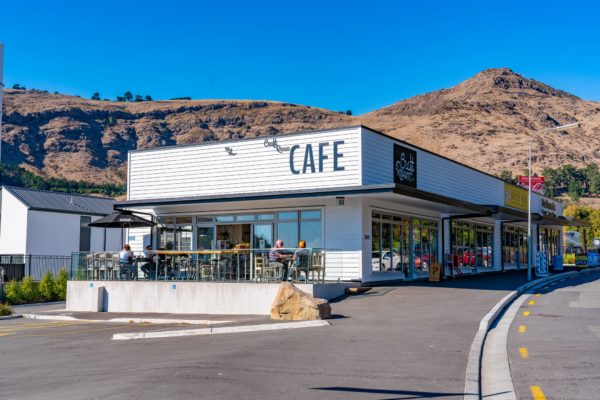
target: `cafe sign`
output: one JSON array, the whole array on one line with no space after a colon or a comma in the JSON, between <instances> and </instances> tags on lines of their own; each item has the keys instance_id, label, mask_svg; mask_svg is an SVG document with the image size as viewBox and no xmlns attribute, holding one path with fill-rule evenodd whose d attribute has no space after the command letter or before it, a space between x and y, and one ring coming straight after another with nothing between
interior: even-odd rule
<instances>
[{"instance_id":1,"label":"cafe sign","mask_svg":"<svg viewBox=\"0 0 600 400\"><path fill-rule=\"evenodd\" d=\"M417 153L413 150L397 144L394 144L394 162L393 167L394 183L417 188Z\"/></svg>"},{"instance_id":2,"label":"cafe sign","mask_svg":"<svg viewBox=\"0 0 600 400\"><path fill-rule=\"evenodd\" d=\"M550 200L543 198L541 200L541 209L543 214L546 214L557 215L557 208L556 203Z\"/></svg>"}]
</instances>

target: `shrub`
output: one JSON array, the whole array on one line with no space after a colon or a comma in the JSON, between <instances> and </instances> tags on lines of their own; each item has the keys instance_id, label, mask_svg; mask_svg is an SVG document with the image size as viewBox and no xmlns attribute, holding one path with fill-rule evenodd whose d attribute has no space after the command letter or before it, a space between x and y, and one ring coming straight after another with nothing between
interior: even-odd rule
<instances>
[{"instance_id":1,"label":"shrub","mask_svg":"<svg viewBox=\"0 0 600 400\"><path fill-rule=\"evenodd\" d=\"M66 269L61 269L54 283L55 286L54 291L58 300L62 301L66 300L67 282L69 277L68 273Z\"/></svg>"},{"instance_id":2,"label":"shrub","mask_svg":"<svg viewBox=\"0 0 600 400\"><path fill-rule=\"evenodd\" d=\"M47 301L51 301L55 299L56 295L55 288L55 284L53 276L51 272L47 271L42 278L38 286L39 292L43 299Z\"/></svg>"},{"instance_id":3,"label":"shrub","mask_svg":"<svg viewBox=\"0 0 600 400\"><path fill-rule=\"evenodd\" d=\"M12 280L6 284L4 289L5 293L5 297L8 303L13 304L18 304L22 302L22 298L20 289L20 285L14 280Z\"/></svg>"},{"instance_id":4,"label":"shrub","mask_svg":"<svg viewBox=\"0 0 600 400\"><path fill-rule=\"evenodd\" d=\"M20 284L20 289L22 300L27 303L31 303L36 301L39 297L38 287L33 278L33 277L24 277Z\"/></svg>"},{"instance_id":5,"label":"shrub","mask_svg":"<svg viewBox=\"0 0 600 400\"><path fill-rule=\"evenodd\" d=\"M8 316L13 314L13 312L11 306L8 304L6 304L0 303L0 316Z\"/></svg>"}]
</instances>

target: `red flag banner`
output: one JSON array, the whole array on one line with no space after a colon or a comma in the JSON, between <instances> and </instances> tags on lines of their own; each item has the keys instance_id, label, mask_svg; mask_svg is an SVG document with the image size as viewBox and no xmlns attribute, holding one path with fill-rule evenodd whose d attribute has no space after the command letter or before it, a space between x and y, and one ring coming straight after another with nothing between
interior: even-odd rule
<instances>
[{"instance_id":1,"label":"red flag banner","mask_svg":"<svg viewBox=\"0 0 600 400\"><path fill-rule=\"evenodd\" d=\"M538 176L531 176L531 190L536 193L543 194L544 190L543 186L544 184L544 177ZM529 176L518 176L518 180L517 184L522 187L527 189L529 186Z\"/></svg>"}]
</instances>

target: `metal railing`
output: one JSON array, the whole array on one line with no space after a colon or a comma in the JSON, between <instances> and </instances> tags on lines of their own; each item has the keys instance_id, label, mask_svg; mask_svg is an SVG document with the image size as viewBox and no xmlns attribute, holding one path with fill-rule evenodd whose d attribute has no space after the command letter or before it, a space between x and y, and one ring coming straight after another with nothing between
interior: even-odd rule
<instances>
[{"instance_id":1,"label":"metal railing","mask_svg":"<svg viewBox=\"0 0 600 400\"><path fill-rule=\"evenodd\" d=\"M76 252L72 253L71 276L73 280L139 280L162 281L214 281L237 282L278 282L285 280L302 283L336 281L340 278L327 274L328 255L341 252L332 249L312 248L299 249L293 248L278 249L283 258L279 262L269 261L269 249L200 250L192 251L156 251L156 256L150 259L138 256L127 262L120 260L118 252Z\"/></svg>"},{"instance_id":2,"label":"metal railing","mask_svg":"<svg viewBox=\"0 0 600 400\"><path fill-rule=\"evenodd\" d=\"M42 255L6 254L0 256L0 268L4 273L2 279L6 282L13 280L19 281L26 277L32 277L37 281L41 280L44 274L49 271L54 275L57 275L61 269L71 270L71 256Z\"/></svg>"}]
</instances>

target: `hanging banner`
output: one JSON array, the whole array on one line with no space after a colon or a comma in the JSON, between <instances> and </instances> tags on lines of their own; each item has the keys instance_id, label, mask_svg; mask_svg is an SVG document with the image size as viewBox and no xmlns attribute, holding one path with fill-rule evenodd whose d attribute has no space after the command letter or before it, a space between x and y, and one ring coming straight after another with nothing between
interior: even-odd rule
<instances>
[{"instance_id":1,"label":"hanging banner","mask_svg":"<svg viewBox=\"0 0 600 400\"><path fill-rule=\"evenodd\" d=\"M544 184L545 180L544 177L538 176L532 176L531 179L532 187L531 185L531 190L536 193L543 194L544 190ZM529 185L529 176L518 176L518 180L517 184L523 188L528 189Z\"/></svg>"}]
</instances>

